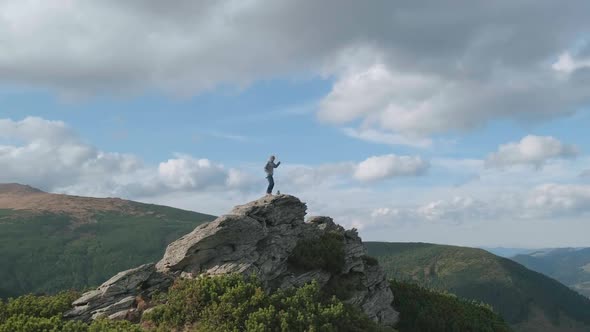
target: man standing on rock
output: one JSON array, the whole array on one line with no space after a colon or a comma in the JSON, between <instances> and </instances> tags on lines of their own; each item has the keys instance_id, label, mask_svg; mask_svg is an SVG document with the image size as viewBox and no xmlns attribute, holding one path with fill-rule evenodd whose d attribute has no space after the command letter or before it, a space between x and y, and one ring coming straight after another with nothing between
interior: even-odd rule
<instances>
[{"instance_id":1,"label":"man standing on rock","mask_svg":"<svg viewBox=\"0 0 590 332\"><path fill-rule=\"evenodd\" d=\"M272 191L274 187L274 178L273 180L274 169L278 167L281 163L279 160L279 162L275 164L274 161L275 161L275 157L276 156L272 155L267 163L264 168L267 175L268 185L266 194L268 195L272 195Z\"/></svg>"}]
</instances>

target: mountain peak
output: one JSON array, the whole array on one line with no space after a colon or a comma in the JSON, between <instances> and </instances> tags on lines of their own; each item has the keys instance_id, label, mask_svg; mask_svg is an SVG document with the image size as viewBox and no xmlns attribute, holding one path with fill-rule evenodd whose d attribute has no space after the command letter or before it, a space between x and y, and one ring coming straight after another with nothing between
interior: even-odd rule
<instances>
[{"instance_id":1,"label":"mountain peak","mask_svg":"<svg viewBox=\"0 0 590 332\"><path fill-rule=\"evenodd\" d=\"M0 183L0 194L13 194L20 195L27 194L44 193L42 190L26 185L15 183Z\"/></svg>"},{"instance_id":2,"label":"mountain peak","mask_svg":"<svg viewBox=\"0 0 590 332\"><path fill-rule=\"evenodd\" d=\"M350 292L343 301L361 308L369 318L383 325L393 325L397 320L398 315L391 305L393 296L384 272L376 262L366 258L367 251L355 229L346 230L328 217L311 217L305 222L306 204L290 194L265 197L236 207L228 214L221 216L209 223L200 225L168 246L162 259L156 264L148 264L117 274L98 288L85 294L74 303L74 309L66 315L70 318L88 320L103 317L114 319L132 317L131 320L139 320L145 307L137 307L137 302L150 303L151 294L167 290L176 278L197 278L203 275L241 274L247 276L255 274L268 291L293 287L300 287L314 280L323 289L346 289Z\"/></svg>"}]
</instances>

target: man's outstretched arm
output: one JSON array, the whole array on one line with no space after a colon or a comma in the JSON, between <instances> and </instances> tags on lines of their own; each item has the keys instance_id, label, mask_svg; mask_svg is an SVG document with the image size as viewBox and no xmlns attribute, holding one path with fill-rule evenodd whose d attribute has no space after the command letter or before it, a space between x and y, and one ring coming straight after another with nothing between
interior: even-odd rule
<instances>
[{"instance_id":1,"label":"man's outstretched arm","mask_svg":"<svg viewBox=\"0 0 590 332\"><path fill-rule=\"evenodd\" d=\"M281 164L280 160L278 163L274 165L274 168L276 168Z\"/></svg>"}]
</instances>

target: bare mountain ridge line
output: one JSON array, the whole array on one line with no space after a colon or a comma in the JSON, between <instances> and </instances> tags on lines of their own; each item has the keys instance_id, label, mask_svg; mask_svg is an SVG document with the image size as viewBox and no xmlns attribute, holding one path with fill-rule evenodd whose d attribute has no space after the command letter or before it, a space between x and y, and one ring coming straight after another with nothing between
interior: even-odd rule
<instances>
[{"instance_id":1,"label":"bare mountain ridge line","mask_svg":"<svg viewBox=\"0 0 590 332\"><path fill-rule=\"evenodd\" d=\"M28 185L24 185L16 183L0 183L0 194L9 193L15 194L40 193L44 193L42 190L32 187Z\"/></svg>"},{"instance_id":2,"label":"bare mountain ridge line","mask_svg":"<svg viewBox=\"0 0 590 332\"><path fill-rule=\"evenodd\" d=\"M74 309L65 315L69 318L87 321L101 317L139 321L144 310L154 305L150 297L157 292L166 291L177 278L197 278L204 275L220 275L229 274L256 275L269 292L280 288L300 287L313 280L322 288L328 289L342 282L350 286L345 302L359 307L370 318L383 325L394 325L398 318L398 314L391 305L394 298L385 275L379 265L366 259L367 251L355 229L346 230L328 217L311 217L304 222L307 206L294 196L280 195L267 197L236 207L228 214L219 217L214 221L198 226L194 230L168 245L165 254L157 264L146 264L117 274L95 290L86 293L73 303ZM342 254L336 267L294 265L292 260L299 245L326 240L323 236L329 236L341 246Z\"/></svg>"},{"instance_id":3,"label":"bare mountain ridge line","mask_svg":"<svg viewBox=\"0 0 590 332\"><path fill-rule=\"evenodd\" d=\"M119 212L129 215L135 215L140 216L150 212L144 209L139 207L139 203L119 198L98 198L48 193L38 189L25 185L11 183L9 184L0 184L0 209L5 209L29 212L33 214L39 214L46 213L67 215L75 221L81 223L91 222L96 213Z\"/></svg>"}]
</instances>

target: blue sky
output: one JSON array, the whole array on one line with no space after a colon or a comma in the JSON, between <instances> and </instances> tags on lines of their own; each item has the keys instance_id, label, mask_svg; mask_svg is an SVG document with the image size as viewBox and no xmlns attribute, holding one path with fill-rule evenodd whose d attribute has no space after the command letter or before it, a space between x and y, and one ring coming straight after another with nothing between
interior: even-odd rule
<instances>
[{"instance_id":1,"label":"blue sky","mask_svg":"<svg viewBox=\"0 0 590 332\"><path fill-rule=\"evenodd\" d=\"M590 46L584 38L590 28L583 14L590 4L576 0L567 9L548 0L532 3L500 1L492 5L458 1L465 12L432 3L324 3L284 1L271 4L256 1L209 4L182 1L164 10L159 3L78 2L73 0L44 4L27 1L0 1L0 40L3 48L0 63L0 182L24 182L52 192L97 196L116 196L218 214L264 193L265 181L262 167L271 153L283 162L276 175L277 188L306 200L310 213L330 215L347 227L358 227L365 240L420 241L480 246L588 246L590 206L590 139ZM354 13L354 25L347 19Z\"/></svg>"}]
</instances>

